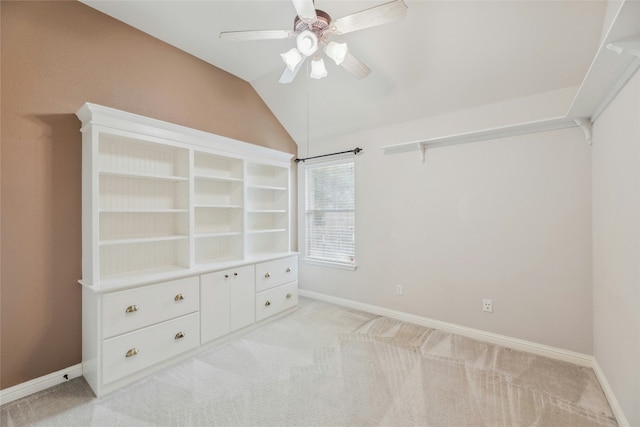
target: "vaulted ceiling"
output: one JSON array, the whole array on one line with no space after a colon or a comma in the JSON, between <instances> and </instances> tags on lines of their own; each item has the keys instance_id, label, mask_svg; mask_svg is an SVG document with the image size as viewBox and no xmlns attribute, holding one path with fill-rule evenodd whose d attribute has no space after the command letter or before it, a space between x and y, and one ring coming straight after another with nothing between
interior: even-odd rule
<instances>
[{"instance_id":1,"label":"vaulted ceiling","mask_svg":"<svg viewBox=\"0 0 640 427\"><path fill-rule=\"evenodd\" d=\"M359 80L331 61L325 61L329 75L322 80L310 79L305 66L291 84L277 83L284 68L280 55L295 45L295 40L228 41L219 39L222 31L293 29L295 10L290 0L228 1L131 1L83 1L88 5L189 53L250 83L298 144L445 113L573 86L580 84L598 48L606 9L606 1L515 1L466 1L404 0L408 7L405 18L383 25L333 37L335 41L347 42L350 52L373 70L365 79ZM381 4L386 1L362 0L357 1L315 0L316 7L337 18Z\"/></svg>"}]
</instances>

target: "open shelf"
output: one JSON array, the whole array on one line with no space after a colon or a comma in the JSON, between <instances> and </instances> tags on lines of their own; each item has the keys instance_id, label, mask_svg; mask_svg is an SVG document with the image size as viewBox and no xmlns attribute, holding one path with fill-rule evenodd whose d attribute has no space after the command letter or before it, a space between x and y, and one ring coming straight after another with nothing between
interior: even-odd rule
<instances>
[{"instance_id":1,"label":"open shelf","mask_svg":"<svg viewBox=\"0 0 640 427\"><path fill-rule=\"evenodd\" d=\"M189 231L187 210L176 211L149 212L101 212L100 216L99 231L100 244L104 244L108 242L146 239L167 238L179 238L184 236L188 237Z\"/></svg>"},{"instance_id":2,"label":"open shelf","mask_svg":"<svg viewBox=\"0 0 640 427\"><path fill-rule=\"evenodd\" d=\"M267 188L281 190L286 190L288 187L289 174L288 173L288 168L252 162L247 164L247 174L246 178L248 188Z\"/></svg>"},{"instance_id":3,"label":"open shelf","mask_svg":"<svg viewBox=\"0 0 640 427\"><path fill-rule=\"evenodd\" d=\"M194 219L195 227L194 233L198 234L225 233L241 233L243 230L243 212L241 208L235 207L207 207L199 208L195 208L195 215Z\"/></svg>"},{"instance_id":4,"label":"open shelf","mask_svg":"<svg viewBox=\"0 0 640 427\"><path fill-rule=\"evenodd\" d=\"M194 204L197 206L243 206L243 187L242 182L227 182L196 179L194 186Z\"/></svg>"},{"instance_id":5,"label":"open shelf","mask_svg":"<svg viewBox=\"0 0 640 427\"><path fill-rule=\"evenodd\" d=\"M99 246L115 245L122 245L136 243L149 243L166 241L188 239L190 236L182 235L172 235L170 236L149 237L143 238L119 239L114 239L104 240L100 241Z\"/></svg>"},{"instance_id":6,"label":"open shelf","mask_svg":"<svg viewBox=\"0 0 640 427\"><path fill-rule=\"evenodd\" d=\"M248 256L252 257L259 256L276 252L286 252L288 249L288 234L287 230L265 230L261 232L250 232L247 238L247 243L248 247L247 250Z\"/></svg>"},{"instance_id":7,"label":"open shelf","mask_svg":"<svg viewBox=\"0 0 640 427\"><path fill-rule=\"evenodd\" d=\"M575 120L565 117L551 119L517 124L472 132L445 136L393 145L383 146L382 149L386 154L391 154L419 150L421 151L421 157L424 162L424 149L431 148L494 139L504 137L528 134L538 132L568 128L579 126Z\"/></svg>"},{"instance_id":8,"label":"open shelf","mask_svg":"<svg viewBox=\"0 0 640 427\"><path fill-rule=\"evenodd\" d=\"M243 179L233 178L228 178L212 176L200 175L194 175L194 176L197 180L210 181L229 183L236 182L241 183Z\"/></svg>"},{"instance_id":9,"label":"open shelf","mask_svg":"<svg viewBox=\"0 0 640 427\"><path fill-rule=\"evenodd\" d=\"M249 234L253 234L270 233L276 233L285 232L287 231L286 228L281 228L283 229L270 229L256 230L252 230L248 231Z\"/></svg>"},{"instance_id":10,"label":"open shelf","mask_svg":"<svg viewBox=\"0 0 640 427\"><path fill-rule=\"evenodd\" d=\"M627 82L640 68L640 1L626 0L619 3L619 8L574 99L565 116L530 122L520 123L489 129L481 129L477 131L408 142L381 147L385 154L393 154L418 150L424 163L426 149L506 137L579 126L584 131L587 142L591 144L591 124L615 97Z\"/></svg>"},{"instance_id":11,"label":"open shelf","mask_svg":"<svg viewBox=\"0 0 640 427\"><path fill-rule=\"evenodd\" d=\"M162 177L177 177L188 178L188 150L169 145L144 140L126 132L100 132L99 137L98 158L99 170L112 173L131 174L149 177L157 176Z\"/></svg>"},{"instance_id":12,"label":"open shelf","mask_svg":"<svg viewBox=\"0 0 640 427\"><path fill-rule=\"evenodd\" d=\"M177 182L182 181L188 181L187 177L176 176L170 175L160 175L141 173L122 172L114 171L101 171L100 174L105 177L111 176L125 178L131 178L146 179L154 181L158 180L163 181Z\"/></svg>"},{"instance_id":13,"label":"open shelf","mask_svg":"<svg viewBox=\"0 0 640 427\"><path fill-rule=\"evenodd\" d=\"M194 154L194 175L198 178L204 179L234 181L242 181L243 173L243 161L240 159L217 155L196 151Z\"/></svg>"},{"instance_id":14,"label":"open shelf","mask_svg":"<svg viewBox=\"0 0 640 427\"><path fill-rule=\"evenodd\" d=\"M188 251L188 238L179 239L155 239L144 241L130 242L126 244L112 245L103 245L99 246L100 260L100 277L116 274L133 273L141 274L147 271L154 271L167 268L171 270L178 268L189 268Z\"/></svg>"},{"instance_id":15,"label":"open shelf","mask_svg":"<svg viewBox=\"0 0 640 427\"><path fill-rule=\"evenodd\" d=\"M232 260L242 259L244 255L243 241L243 237L242 233L233 233L219 236L196 236L195 243L195 262L197 265L204 264L210 264L216 262L222 262Z\"/></svg>"},{"instance_id":16,"label":"open shelf","mask_svg":"<svg viewBox=\"0 0 640 427\"><path fill-rule=\"evenodd\" d=\"M99 206L101 210L111 210L115 209L126 210L155 210L178 209L188 209L188 199L189 187L187 181L172 182L165 180L154 180L108 175L100 178L99 189Z\"/></svg>"},{"instance_id":17,"label":"open shelf","mask_svg":"<svg viewBox=\"0 0 640 427\"><path fill-rule=\"evenodd\" d=\"M250 185L246 188L251 189L264 190L283 191L287 191L286 187L273 186L261 185Z\"/></svg>"}]
</instances>

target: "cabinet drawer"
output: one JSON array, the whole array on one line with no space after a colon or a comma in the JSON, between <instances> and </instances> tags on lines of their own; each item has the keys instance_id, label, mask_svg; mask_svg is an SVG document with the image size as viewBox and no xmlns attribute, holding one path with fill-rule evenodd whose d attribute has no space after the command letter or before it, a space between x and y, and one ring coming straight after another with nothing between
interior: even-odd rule
<instances>
[{"instance_id":1,"label":"cabinet drawer","mask_svg":"<svg viewBox=\"0 0 640 427\"><path fill-rule=\"evenodd\" d=\"M295 256L285 258L267 262L256 264L256 279L255 283L256 287L256 293L288 282L297 281L298 277L298 257Z\"/></svg>"},{"instance_id":2,"label":"cabinet drawer","mask_svg":"<svg viewBox=\"0 0 640 427\"><path fill-rule=\"evenodd\" d=\"M199 279L197 276L108 294L103 295L102 310L103 337L108 338L190 313L199 311Z\"/></svg>"},{"instance_id":3,"label":"cabinet drawer","mask_svg":"<svg viewBox=\"0 0 640 427\"><path fill-rule=\"evenodd\" d=\"M103 383L108 383L143 369L184 352L199 347L199 313L192 314L168 321L113 338L105 340L103 344Z\"/></svg>"},{"instance_id":4,"label":"cabinet drawer","mask_svg":"<svg viewBox=\"0 0 640 427\"><path fill-rule=\"evenodd\" d=\"M262 320L270 316L297 305L298 303L298 283L297 282L288 283L256 294L256 321Z\"/></svg>"}]
</instances>

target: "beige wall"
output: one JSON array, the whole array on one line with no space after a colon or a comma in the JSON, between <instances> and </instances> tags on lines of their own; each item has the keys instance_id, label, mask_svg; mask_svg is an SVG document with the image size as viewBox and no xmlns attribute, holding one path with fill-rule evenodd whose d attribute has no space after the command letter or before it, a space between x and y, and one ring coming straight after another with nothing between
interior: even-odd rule
<instances>
[{"instance_id":1,"label":"beige wall","mask_svg":"<svg viewBox=\"0 0 640 427\"><path fill-rule=\"evenodd\" d=\"M560 91L471 110L311 144L312 154L350 149L365 143L363 152L356 157L356 271L339 270L300 263L300 288L347 299L586 354L592 351L591 244L591 149L579 127L426 150L426 163L421 163L418 151L398 154L384 154L380 147L431 136L450 135L504 124L506 119L516 123L556 115L567 107L573 91ZM482 298L492 298L494 312L489 314L482 311ZM403 285L404 296L395 296L395 285Z\"/></svg>"},{"instance_id":2,"label":"beige wall","mask_svg":"<svg viewBox=\"0 0 640 427\"><path fill-rule=\"evenodd\" d=\"M594 354L626 416L631 426L640 426L640 72L634 77L594 124L593 134L593 268Z\"/></svg>"},{"instance_id":3,"label":"beige wall","mask_svg":"<svg viewBox=\"0 0 640 427\"><path fill-rule=\"evenodd\" d=\"M1 311L0 388L6 388L81 362L81 291L77 281L81 276L81 148L80 123L73 113L85 102L92 102L293 153L296 145L248 83L77 2L2 2L0 6L2 31L1 99L1 219Z\"/></svg>"}]
</instances>

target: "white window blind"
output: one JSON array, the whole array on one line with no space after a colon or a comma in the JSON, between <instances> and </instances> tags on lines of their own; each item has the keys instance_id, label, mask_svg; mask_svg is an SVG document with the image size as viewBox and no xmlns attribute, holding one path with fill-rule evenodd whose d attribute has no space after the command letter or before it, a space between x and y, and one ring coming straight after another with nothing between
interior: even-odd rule
<instances>
[{"instance_id":1,"label":"white window blind","mask_svg":"<svg viewBox=\"0 0 640 427\"><path fill-rule=\"evenodd\" d=\"M306 232L305 255L308 260L337 264L355 265L355 189L354 160L350 158L336 161L311 164L306 165L305 176L305 226Z\"/></svg>"}]
</instances>

